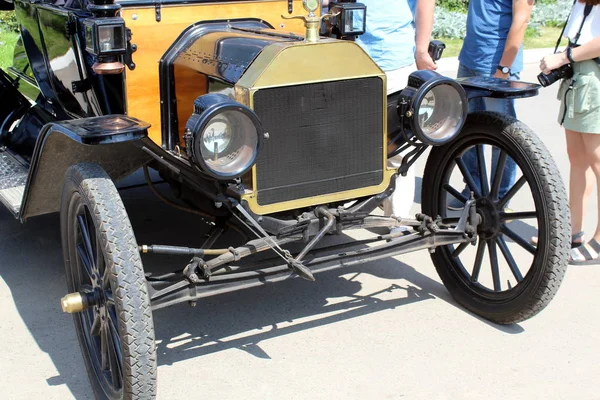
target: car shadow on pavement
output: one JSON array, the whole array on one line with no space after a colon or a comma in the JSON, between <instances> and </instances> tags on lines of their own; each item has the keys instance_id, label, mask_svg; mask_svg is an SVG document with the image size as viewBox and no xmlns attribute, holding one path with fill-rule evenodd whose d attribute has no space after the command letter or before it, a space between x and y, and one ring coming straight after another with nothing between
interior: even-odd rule
<instances>
[{"instance_id":1,"label":"car shadow on pavement","mask_svg":"<svg viewBox=\"0 0 600 400\"><path fill-rule=\"evenodd\" d=\"M495 329L511 334L524 332L520 325L501 326L489 322L465 310L456 303L441 283L422 274L410 266L395 259L391 258L355 267L344 268L317 275L317 282L312 283L296 279L217 296L199 301L195 309L184 304L165 310L159 310L154 313L159 365L171 364L186 359L234 348L240 349L260 358L271 357L259 347L262 341L281 336L424 301L439 299L466 312ZM60 310L59 300L66 292L60 237L59 219L57 214L33 218L23 226L2 208L0 214L0 278L5 281L20 316L40 350L49 356L59 374L46 380L49 385L66 385L75 398L91 398L92 396L71 317ZM172 209L150 196L146 188L121 192L140 243L155 243L197 246L206 228L198 217ZM160 271L171 259L158 257L151 260L143 259L147 270ZM366 294L362 274L369 274L377 278L377 288Z\"/></svg>"},{"instance_id":2,"label":"car shadow on pavement","mask_svg":"<svg viewBox=\"0 0 600 400\"><path fill-rule=\"evenodd\" d=\"M35 388L44 385L34 381L46 378L47 384L51 386L66 385L76 399L93 398L86 371L77 341L72 316L62 313L59 300L66 292L66 286L61 247L58 213L31 219L22 226L6 209L0 208L0 277L7 285L17 310L23 322L39 349L49 356L57 372L55 376L40 377L28 371L28 379ZM12 331L21 334L22 330L11 321L3 320L2 327L2 335ZM25 352L29 355L37 350L8 349L14 355ZM31 343L30 338L21 338L17 343ZM2 301L9 303L10 299L3 295ZM27 366L16 364L16 368L27 368ZM22 387L22 393L27 394L27 387ZM53 373L49 366L49 374Z\"/></svg>"}]
</instances>

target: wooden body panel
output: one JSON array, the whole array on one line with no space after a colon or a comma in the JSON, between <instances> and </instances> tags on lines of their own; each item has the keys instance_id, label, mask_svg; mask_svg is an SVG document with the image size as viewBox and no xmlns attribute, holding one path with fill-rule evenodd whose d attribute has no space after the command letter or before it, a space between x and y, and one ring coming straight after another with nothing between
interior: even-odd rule
<instances>
[{"instance_id":1,"label":"wooden body panel","mask_svg":"<svg viewBox=\"0 0 600 400\"><path fill-rule=\"evenodd\" d=\"M262 1L253 1L218 3L207 3L176 5L161 5L161 22L156 22L154 7L124 7L121 12L127 27L132 30L132 42L139 49L132 55L137 67L132 71L126 70L127 111L129 115L150 123L149 136L157 145L162 145L160 113L159 62L163 55L185 28L200 21L246 18L257 18L262 19L281 31L304 35L305 28L300 20L283 20L280 15L287 15L287 0L264 0ZM294 0L294 15L306 14L301 0Z\"/></svg>"}]
</instances>

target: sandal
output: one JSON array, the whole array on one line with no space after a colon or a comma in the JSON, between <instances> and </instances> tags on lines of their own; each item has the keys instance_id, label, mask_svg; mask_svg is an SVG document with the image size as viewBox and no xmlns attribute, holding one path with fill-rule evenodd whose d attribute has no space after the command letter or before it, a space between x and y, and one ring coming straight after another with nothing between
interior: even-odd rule
<instances>
[{"instance_id":1,"label":"sandal","mask_svg":"<svg viewBox=\"0 0 600 400\"><path fill-rule=\"evenodd\" d=\"M580 231L580 232L573 234L571 238L571 248L574 249L579 247L583 245L585 241L579 241L579 239L583 239L584 235L584 231ZM531 244L537 246L538 242L538 237L534 236L530 239Z\"/></svg>"},{"instance_id":2,"label":"sandal","mask_svg":"<svg viewBox=\"0 0 600 400\"><path fill-rule=\"evenodd\" d=\"M571 249L569 264L572 265L579 265L600 264L600 244L594 238L584 245L573 249Z\"/></svg>"}]
</instances>

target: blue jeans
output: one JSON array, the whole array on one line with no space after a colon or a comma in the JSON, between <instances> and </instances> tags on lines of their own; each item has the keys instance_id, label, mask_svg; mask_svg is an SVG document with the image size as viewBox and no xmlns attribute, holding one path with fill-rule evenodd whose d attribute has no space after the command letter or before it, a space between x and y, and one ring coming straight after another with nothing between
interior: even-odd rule
<instances>
[{"instance_id":1,"label":"blue jeans","mask_svg":"<svg viewBox=\"0 0 600 400\"><path fill-rule=\"evenodd\" d=\"M514 99L478 98L469 100L469 113L480 111L492 111L501 113L516 118L516 114L514 104ZM517 165L511 157L507 157L499 190L499 198L502 198L510 189L516 181ZM471 148L462 157L472 176L475 182L479 185L480 180L476 153L475 148ZM466 67L460 63L457 78L476 76L492 76L493 74L476 71ZM492 154L492 167L491 176L495 176L495 169L498 162L500 151L497 147L493 147ZM519 73L514 73L508 78L511 80L520 80Z\"/></svg>"}]
</instances>

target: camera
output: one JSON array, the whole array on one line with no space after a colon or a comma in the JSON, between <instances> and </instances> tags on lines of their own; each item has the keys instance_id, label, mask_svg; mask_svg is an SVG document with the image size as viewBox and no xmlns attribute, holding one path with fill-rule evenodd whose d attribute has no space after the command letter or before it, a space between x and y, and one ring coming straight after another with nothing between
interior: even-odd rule
<instances>
[{"instance_id":1,"label":"camera","mask_svg":"<svg viewBox=\"0 0 600 400\"><path fill-rule=\"evenodd\" d=\"M446 46L445 45L442 41L438 40L431 40L428 47L428 52L434 62L439 60L442 56L442 54Z\"/></svg>"},{"instance_id":2,"label":"camera","mask_svg":"<svg viewBox=\"0 0 600 400\"><path fill-rule=\"evenodd\" d=\"M549 74L540 73L537 77L540 84L544 87L550 86L557 81L561 79L570 79L573 75L573 68L570 63L562 66L561 67L551 71Z\"/></svg>"}]
</instances>

